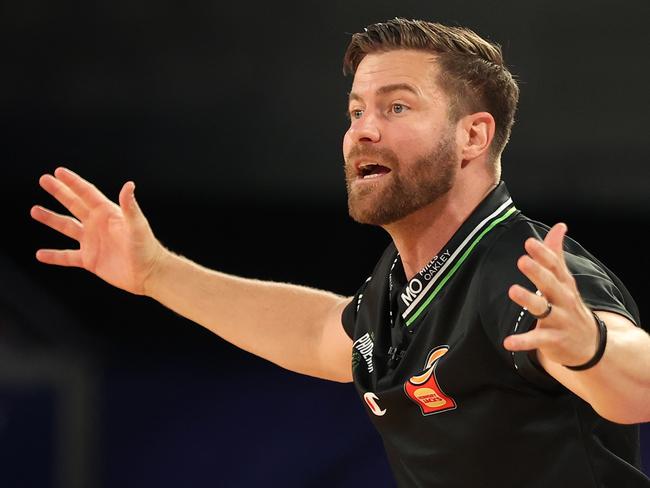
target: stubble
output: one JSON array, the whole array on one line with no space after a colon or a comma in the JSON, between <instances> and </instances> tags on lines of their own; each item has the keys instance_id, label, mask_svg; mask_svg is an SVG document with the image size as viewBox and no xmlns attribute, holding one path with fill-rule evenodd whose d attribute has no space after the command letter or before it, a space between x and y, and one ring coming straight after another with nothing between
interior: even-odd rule
<instances>
[{"instance_id":1,"label":"stubble","mask_svg":"<svg viewBox=\"0 0 650 488\"><path fill-rule=\"evenodd\" d=\"M446 194L453 186L456 177L457 167L453 140L450 132L439 141L438 145L430 152L408 165L403 164L392 150L385 148L373 148L361 146L354 146L345 159L349 162L352 157L364 156L371 160L384 161L392 168L390 173L381 177L389 180L368 184L352 186L352 182L356 177L356 170L346 163L345 167L349 214L356 222L381 226L392 224L434 202Z\"/></svg>"}]
</instances>

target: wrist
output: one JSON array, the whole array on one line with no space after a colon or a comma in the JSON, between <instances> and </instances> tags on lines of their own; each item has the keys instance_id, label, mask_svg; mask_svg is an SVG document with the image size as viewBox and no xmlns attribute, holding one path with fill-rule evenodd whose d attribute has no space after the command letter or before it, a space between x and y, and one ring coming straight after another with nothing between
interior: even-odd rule
<instances>
[{"instance_id":1,"label":"wrist","mask_svg":"<svg viewBox=\"0 0 650 488\"><path fill-rule=\"evenodd\" d=\"M602 319L592 311L592 313L598 332L598 341L596 351L592 357L586 362L580 365L572 366L565 365L563 366L573 371L583 371L591 368L597 364L602 358L605 352L607 341L607 329L606 325Z\"/></svg>"},{"instance_id":2,"label":"wrist","mask_svg":"<svg viewBox=\"0 0 650 488\"><path fill-rule=\"evenodd\" d=\"M157 242L156 245L156 250L152 259L149 268L142 281L142 294L155 299L156 291L159 287L159 283L163 280L174 254L162 245L161 243Z\"/></svg>"}]
</instances>

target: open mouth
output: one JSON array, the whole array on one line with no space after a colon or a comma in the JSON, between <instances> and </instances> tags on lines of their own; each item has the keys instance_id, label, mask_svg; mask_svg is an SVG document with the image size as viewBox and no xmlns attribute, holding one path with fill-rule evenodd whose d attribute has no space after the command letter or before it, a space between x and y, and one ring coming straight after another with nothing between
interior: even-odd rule
<instances>
[{"instance_id":1,"label":"open mouth","mask_svg":"<svg viewBox=\"0 0 650 488\"><path fill-rule=\"evenodd\" d=\"M379 177L384 175L390 172L390 168L374 163L364 163L358 166L358 177L361 179L370 179Z\"/></svg>"}]
</instances>

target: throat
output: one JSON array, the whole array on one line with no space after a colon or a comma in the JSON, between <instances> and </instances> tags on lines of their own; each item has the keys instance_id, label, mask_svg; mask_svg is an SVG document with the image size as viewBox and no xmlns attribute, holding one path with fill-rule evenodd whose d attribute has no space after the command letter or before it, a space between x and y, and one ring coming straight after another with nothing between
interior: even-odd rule
<instances>
[{"instance_id":1,"label":"throat","mask_svg":"<svg viewBox=\"0 0 650 488\"><path fill-rule=\"evenodd\" d=\"M444 218L439 217L432 217L428 214L420 216L412 215L404 221L386 227L393 240L400 255L406 279L411 280L437 256L445 252L444 248L461 224L462 220L453 218L448 215Z\"/></svg>"}]
</instances>

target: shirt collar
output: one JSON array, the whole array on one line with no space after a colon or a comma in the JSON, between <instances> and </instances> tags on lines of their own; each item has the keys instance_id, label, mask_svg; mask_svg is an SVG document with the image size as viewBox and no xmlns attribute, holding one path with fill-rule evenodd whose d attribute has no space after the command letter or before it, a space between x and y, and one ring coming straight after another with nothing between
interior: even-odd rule
<instances>
[{"instance_id":1,"label":"shirt collar","mask_svg":"<svg viewBox=\"0 0 650 488\"><path fill-rule=\"evenodd\" d=\"M518 211L514 205L504 182L502 180L481 202L437 254L407 283L399 256L397 253L392 277L395 288L402 287L397 298L398 306L398 314L407 327L411 326L423 313L438 294L471 254L479 242L497 225L515 215Z\"/></svg>"}]
</instances>

